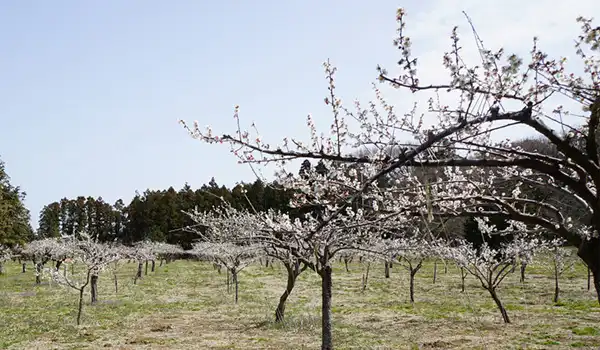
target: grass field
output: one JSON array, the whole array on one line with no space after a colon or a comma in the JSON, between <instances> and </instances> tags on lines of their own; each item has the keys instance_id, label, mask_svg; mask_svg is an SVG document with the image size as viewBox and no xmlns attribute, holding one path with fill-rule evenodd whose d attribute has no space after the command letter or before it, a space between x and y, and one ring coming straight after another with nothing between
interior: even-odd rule
<instances>
[{"instance_id":1,"label":"grass field","mask_svg":"<svg viewBox=\"0 0 600 350\"><path fill-rule=\"evenodd\" d=\"M301 275L287 306L285 324L274 324L274 310L285 285L285 270L277 265L267 268L255 264L240 273L240 302L235 306L232 294L226 293L226 273L218 274L211 264L188 261L177 261L156 269L134 285L132 278L136 264L125 264L120 271L120 291L115 295L111 274L100 277L99 304L89 306L87 294L82 326L75 326L77 297L74 291L45 283L36 287L33 272L20 273L18 264L8 264L0 280L0 348L21 349L92 349L99 348L132 349L315 349L320 346L320 281L315 273L308 271ZM579 264L574 271L567 271L562 278L562 300L556 305L552 303L553 283L550 274L534 265L528 268L528 278L524 284L518 282L518 269L500 286L499 293L514 323L505 325L493 302L472 276L468 276L466 293L460 293L460 278L457 268L449 266L447 274L439 264L437 282L433 285L433 263L428 263L416 277L416 302L412 306L408 301L408 275L400 266L394 266L389 279L384 278L383 264L372 265L367 291L361 293L361 278L364 266L354 262L348 274L340 263L335 265L333 302L334 330L334 345L339 349L529 349L600 348L600 311L592 291L587 291L586 270Z\"/></svg>"}]
</instances>

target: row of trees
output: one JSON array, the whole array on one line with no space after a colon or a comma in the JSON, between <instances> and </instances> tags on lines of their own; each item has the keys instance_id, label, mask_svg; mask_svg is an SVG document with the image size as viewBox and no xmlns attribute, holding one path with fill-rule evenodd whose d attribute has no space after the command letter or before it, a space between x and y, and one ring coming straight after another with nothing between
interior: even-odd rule
<instances>
[{"instance_id":1,"label":"row of trees","mask_svg":"<svg viewBox=\"0 0 600 350\"><path fill-rule=\"evenodd\" d=\"M538 252L546 253L538 261L553 274L555 284L554 303L559 299L559 276L573 264L569 249L562 248L562 240L540 240L535 238L515 237L501 244L498 249L492 249L485 243L478 249L465 240L450 240L424 237L417 227L405 230L404 234L386 238L379 235L367 239L358 232L369 227L378 230L386 230L375 222L369 222L361 215L331 224L327 243L320 238L300 241L318 221L310 220L311 215L291 220L289 215L271 210L259 214L246 209L238 210L225 203L214 211L185 213L202 227L194 229L204 238L203 242L195 243L191 250L185 251L175 245L146 241L130 246L112 243L101 243L84 232L78 237L47 238L30 242L24 246L11 249L0 245L0 272L3 263L11 259L21 261L25 273L27 261L32 261L37 284L44 276L74 292L78 297L77 325L81 323L85 293L89 288L91 305L98 301L98 282L102 275L114 279L114 295L119 293L118 273L126 261L137 264L136 274L131 276L134 284L148 272L148 266L151 261L151 272L155 271L156 263L160 261L160 266L178 258L196 258L212 262L217 270L226 269L228 293L232 284L235 291L234 303L238 302L238 283L241 271L256 261L278 261L287 269L287 284L275 308L275 322L284 322L287 299L293 291L299 275L308 270L319 273L325 279L322 285L324 325L331 331L332 284L328 281L326 269L334 259L359 260L366 268L361 287L363 294L367 288L370 263L383 263L404 268L409 276L410 303L415 301L415 278L426 260L442 259L445 266L452 261L458 267L462 280L462 291L465 292L465 278L470 275L477 279L497 305L505 323L510 323L510 318L502 303L498 290L503 281L519 264L530 263ZM484 220L476 220L482 231L496 230ZM361 229L349 223L362 223Z\"/></svg>"},{"instance_id":2,"label":"row of trees","mask_svg":"<svg viewBox=\"0 0 600 350\"><path fill-rule=\"evenodd\" d=\"M237 210L225 202L221 207L209 212L191 212L187 213L197 224L195 229L203 238L204 242L195 244L191 253L226 268L234 286L236 304L238 299L238 283L240 272L250 264L261 258L273 259L280 262L287 272L287 285L279 299L275 314L276 323L284 320L286 301L293 292L298 276L305 271L316 272L321 278L322 308L322 325L325 342L330 345L332 330L332 262L338 258L347 262L353 258L366 264L366 271L362 283L363 293L367 286L370 263L384 263L386 267L386 277L390 277L388 266L395 265L405 269L409 277L409 294L411 304L415 301L415 278L427 260L441 261L445 264L455 263L461 273L462 291L465 291L465 277L471 276L477 279L496 304L505 323L511 322L507 311L502 302L499 288L506 277L520 267L529 265L537 253L542 253L539 261L553 276L555 284L553 302L557 302L560 294L559 277L572 263L569 249L564 247L564 240L532 237L520 230L519 223L509 220L505 228L500 229L488 220L477 218L475 222L481 232L496 237L510 227L515 233L497 244L498 248L493 248L485 241L478 248L466 240L445 235L434 235L430 227L421 224L420 220L408 221L388 220L384 223L362 210L335 218L319 231L314 230L324 222L314 211L294 218L287 214L272 210L265 212L256 212L251 210ZM395 232L389 236L380 233L391 231Z\"/></svg>"},{"instance_id":3,"label":"row of trees","mask_svg":"<svg viewBox=\"0 0 600 350\"><path fill-rule=\"evenodd\" d=\"M113 243L103 243L93 238L85 232L81 232L79 236L68 236L60 238L49 238L34 240L22 246L17 246L9 248L0 244L0 273L5 262L12 259L20 261L22 265L22 272L25 273L28 260L33 263L36 284L40 284L42 278L46 278L78 293L77 324L81 324L84 294L89 286L91 304L98 302L98 282L102 272L107 270L111 272L114 283L114 294L119 293L119 282L116 274L122 266L121 261L135 261L138 266L134 279L135 284L144 274L142 265L146 265L145 274L148 275L148 263L151 262L151 271L155 272L155 262L159 260L161 265L182 256L183 252L179 246L147 241L139 242L132 246Z\"/></svg>"}]
</instances>

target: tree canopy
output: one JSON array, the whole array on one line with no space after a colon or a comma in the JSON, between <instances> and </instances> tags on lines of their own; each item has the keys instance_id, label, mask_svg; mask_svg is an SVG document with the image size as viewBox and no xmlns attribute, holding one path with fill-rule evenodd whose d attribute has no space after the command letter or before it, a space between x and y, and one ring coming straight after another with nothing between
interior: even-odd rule
<instances>
[{"instance_id":1,"label":"tree canopy","mask_svg":"<svg viewBox=\"0 0 600 350\"><path fill-rule=\"evenodd\" d=\"M23 202L27 193L21 191L20 186L15 186L11 184L9 175L7 174L4 162L0 158L0 244L11 246L24 243L32 239L33 233L30 223L30 217L29 210L25 207Z\"/></svg>"}]
</instances>

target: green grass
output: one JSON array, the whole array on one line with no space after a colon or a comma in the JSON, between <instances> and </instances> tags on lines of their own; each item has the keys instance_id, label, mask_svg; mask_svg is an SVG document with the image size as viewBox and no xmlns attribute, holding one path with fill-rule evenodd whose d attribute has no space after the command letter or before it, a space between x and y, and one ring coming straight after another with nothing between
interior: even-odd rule
<instances>
[{"instance_id":1,"label":"green grass","mask_svg":"<svg viewBox=\"0 0 600 350\"><path fill-rule=\"evenodd\" d=\"M275 324L273 314L279 297L285 286L285 270L277 265L269 269L255 264L240 273L240 302L235 306L232 294L226 293L226 273L218 274L211 264L187 261L178 261L158 268L133 285L136 264L124 264L119 274L119 293L115 294L111 274L100 276L99 304L89 305L87 292L82 327L75 324L77 296L75 292L46 282L36 287L31 270L23 274L17 264L7 264L0 280L0 348L23 349L84 349L107 348L130 349L285 349L318 348L320 343L320 281L315 273L308 271L301 275L287 306L285 324ZM527 281L523 284L518 281L518 271L507 278L498 292L514 323L507 325L503 323L494 303L473 277L468 276L466 293L460 293L460 277L456 268L450 265L447 274L439 264L437 282L433 283L433 263L426 264L416 277L416 301L412 306L408 301L408 274L399 264L392 267L390 279L384 278L383 264L372 265L368 289L361 294L361 278L364 266L353 262L350 273L345 272L342 264L336 264L334 274L333 314L334 318L334 341L337 348L369 349L529 349L600 348L600 310L593 292L586 289L586 269L579 264L574 271L567 271L561 280L561 302L552 304L553 284L550 274L535 264L527 269Z\"/></svg>"}]
</instances>

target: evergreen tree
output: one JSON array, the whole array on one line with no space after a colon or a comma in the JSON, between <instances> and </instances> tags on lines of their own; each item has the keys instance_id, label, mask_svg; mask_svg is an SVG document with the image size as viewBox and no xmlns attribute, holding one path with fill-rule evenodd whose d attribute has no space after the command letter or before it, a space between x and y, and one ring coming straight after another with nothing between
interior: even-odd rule
<instances>
[{"instance_id":1,"label":"evergreen tree","mask_svg":"<svg viewBox=\"0 0 600 350\"><path fill-rule=\"evenodd\" d=\"M112 217L112 231L114 236L118 241L122 242L126 240L125 234L126 232L127 218L125 210L125 205L122 199L118 199L113 206Z\"/></svg>"},{"instance_id":2,"label":"evergreen tree","mask_svg":"<svg viewBox=\"0 0 600 350\"><path fill-rule=\"evenodd\" d=\"M60 229L61 235L68 236L72 236L74 233L75 226L74 222L73 209L72 201L66 198L62 198L60 201Z\"/></svg>"},{"instance_id":3,"label":"evergreen tree","mask_svg":"<svg viewBox=\"0 0 600 350\"><path fill-rule=\"evenodd\" d=\"M5 170L5 163L0 159L0 244L8 246L13 246L17 244L22 244L33 239L33 231L30 225L30 217L29 210L25 207L23 203L26 193L21 191L19 187L11 185L10 178Z\"/></svg>"},{"instance_id":4,"label":"evergreen tree","mask_svg":"<svg viewBox=\"0 0 600 350\"><path fill-rule=\"evenodd\" d=\"M74 225L74 231L77 236L82 232L86 231L88 227L88 219L86 203L86 198L83 196L78 196L74 201L70 201L71 203L71 207L73 211L72 213Z\"/></svg>"},{"instance_id":5,"label":"evergreen tree","mask_svg":"<svg viewBox=\"0 0 600 350\"><path fill-rule=\"evenodd\" d=\"M53 238L60 237L60 216L61 210L59 202L53 202L43 207L40 213L39 221L39 225L37 233L38 238Z\"/></svg>"}]
</instances>

